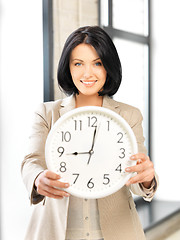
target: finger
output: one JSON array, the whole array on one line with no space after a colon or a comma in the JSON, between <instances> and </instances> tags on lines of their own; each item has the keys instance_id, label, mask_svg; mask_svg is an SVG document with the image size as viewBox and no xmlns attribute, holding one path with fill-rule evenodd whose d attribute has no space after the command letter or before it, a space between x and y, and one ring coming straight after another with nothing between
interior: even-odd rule
<instances>
[{"instance_id":1,"label":"finger","mask_svg":"<svg viewBox=\"0 0 180 240\"><path fill-rule=\"evenodd\" d=\"M44 174L46 178L44 182L46 183L44 184L46 184L53 187L62 188L67 188L69 187L69 183L65 182L57 181L58 180L61 178L60 175L57 174L51 171L47 170L43 172L45 173Z\"/></svg>"},{"instance_id":2,"label":"finger","mask_svg":"<svg viewBox=\"0 0 180 240\"><path fill-rule=\"evenodd\" d=\"M125 171L130 173L130 172L134 173L132 172L138 172L136 173L141 172L146 168L141 164L139 164L131 167L127 167L125 170Z\"/></svg>"},{"instance_id":3,"label":"finger","mask_svg":"<svg viewBox=\"0 0 180 240\"><path fill-rule=\"evenodd\" d=\"M137 165L130 167L128 167L124 170L127 172L141 172L147 169L149 169L153 168L153 163L150 161L144 161L146 162L138 163Z\"/></svg>"},{"instance_id":4,"label":"finger","mask_svg":"<svg viewBox=\"0 0 180 240\"><path fill-rule=\"evenodd\" d=\"M147 176L145 173L140 173L142 174L137 174L137 175L131 178L130 178L126 184L128 186L131 184L139 183L144 182L144 181Z\"/></svg>"},{"instance_id":5,"label":"finger","mask_svg":"<svg viewBox=\"0 0 180 240\"><path fill-rule=\"evenodd\" d=\"M67 188L69 187L69 183L65 182L61 182L59 181L60 177L59 175L55 173L48 170L45 170L36 180L36 187L38 187L38 185L43 185L41 186L46 185L51 187L62 188Z\"/></svg>"},{"instance_id":6,"label":"finger","mask_svg":"<svg viewBox=\"0 0 180 240\"><path fill-rule=\"evenodd\" d=\"M152 181L152 180L154 177L154 172L152 168L151 170L147 170L142 172L131 178L130 178L126 184L127 186L131 184L140 183L148 182Z\"/></svg>"},{"instance_id":7,"label":"finger","mask_svg":"<svg viewBox=\"0 0 180 240\"><path fill-rule=\"evenodd\" d=\"M63 197L64 196L55 195L51 193L44 190L40 190L42 191L39 190L39 195L40 194L46 197L57 199L62 199Z\"/></svg>"},{"instance_id":8,"label":"finger","mask_svg":"<svg viewBox=\"0 0 180 240\"><path fill-rule=\"evenodd\" d=\"M66 182L62 182L58 180L52 180L48 178L45 178L44 180L44 184L46 184L48 186L56 188L67 188L71 185L70 184Z\"/></svg>"},{"instance_id":9,"label":"finger","mask_svg":"<svg viewBox=\"0 0 180 240\"><path fill-rule=\"evenodd\" d=\"M59 179L60 179L60 175L57 174L49 170L46 170L43 172L45 177L56 180Z\"/></svg>"},{"instance_id":10,"label":"finger","mask_svg":"<svg viewBox=\"0 0 180 240\"><path fill-rule=\"evenodd\" d=\"M129 158L132 160L135 160L136 161L140 159L140 160L145 161L149 159L149 157L143 153L138 153L133 155Z\"/></svg>"},{"instance_id":11,"label":"finger","mask_svg":"<svg viewBox=\"0 0 180 240\"><path fill-rule=\"evenodd\" d=\"M45 184L40 184L37 189L38 193L45 196L51 197L55 198L53 197L56 196L56 198L69 197L70 195L70 194L64 191L63 191L60 189L55 188Z\"/></svg>"},{"instance_id":12,"label":"finger","mask_svg":"<svg viewBox=\"0 0 180 240\"><path fill-rule=\"evenodd\" d=\"M71 195L69 193L63 192L62 192L58 194L54 194L54 193L50 191L51 192L44 190L39 190L40 194L44 196L56 199L61 199L65 197L69 197Z\"/></svg>"},{"instance_id":13,"label":"finger","mask_svg":"<svg viewBox=\"0 0 180 240\"><path fill-rule=\"evenodd\" d=\"M43 190L44 190L54 195L61 196L69 196L69 194L61 189L56 188L45 185Z\"/></svg>"}]
</instances>

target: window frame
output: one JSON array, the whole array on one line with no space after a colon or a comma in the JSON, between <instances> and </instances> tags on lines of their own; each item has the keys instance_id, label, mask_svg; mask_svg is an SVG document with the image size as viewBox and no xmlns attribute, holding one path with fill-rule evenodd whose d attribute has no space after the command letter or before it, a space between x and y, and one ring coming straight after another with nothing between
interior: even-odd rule
<instances>
[{"instance_id":1,"label":"window frame","mask_svg":"<svg viewBox=\"0 0 180 240\"><path fill-rule=\"evenodd\" d=\"M151 138L152 140L151 133L152 126L151 115L152 111L151 102L151 51L151 7L150 0L146 0L148 1L148 32L147 36L126 31L118 29L113 28L113 0L107 0L108 2L108 22L107 26L103 26L101 22L101 1L104 1L102 0L98 0L98 9L99 17L98 22L100 27L101 27L109 34L112 39L115 38L119 38L125 40L142 44L146 45L148 48L148 58L147 60L148 64L147 69L148 67L147 86L147 101L146 105L148 109L147 118L147 139L148 137L147 142L148 154L151 159Z\"/></svg>"},{"instance_id":2,"label":"window frame","mask_svg":"<svg viewBox=\"0 0 180 240\"><path fill-rule=\"evenodd\" d=\"M51 101L55 100L54 99L54 90L53 71L53 4L52 0L42 0L43 8L43 55L43 71L44 77L44 102Z\"/></svg>"}]
</instances>

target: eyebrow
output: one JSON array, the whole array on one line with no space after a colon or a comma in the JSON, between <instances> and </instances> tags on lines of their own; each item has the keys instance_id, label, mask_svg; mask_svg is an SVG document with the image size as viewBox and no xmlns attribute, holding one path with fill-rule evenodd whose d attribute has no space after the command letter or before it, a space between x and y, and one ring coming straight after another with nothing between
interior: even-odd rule
<instances>
[{"instance_id":1,"label":"eyebrow","mask_svg":"<svg viewBox=\"0 0 180 240\"><path fill-rule=\"evenodd\" d=\"M94 62L98 60L102 60L98 57L97 59L93 60Z\"/></svg>"},{"instance_id":2,"label":"eyebrow","mask_svg":"<svg viewBox=\"0 0 180 240\"><path fill-rule=\"evenodd\" d=\"M71 60L74 61L79 61L83 62L83 60L76 58ZM98 60L102 60L98 57L97 59L93 60L93 62L97 61Z\"/></svg>"}]
</instances>

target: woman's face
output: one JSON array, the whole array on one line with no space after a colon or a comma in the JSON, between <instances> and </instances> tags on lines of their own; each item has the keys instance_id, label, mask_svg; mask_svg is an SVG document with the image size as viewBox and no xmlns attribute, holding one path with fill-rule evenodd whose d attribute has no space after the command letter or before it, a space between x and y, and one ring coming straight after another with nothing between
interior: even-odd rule
<instances>
[{"instance_id":1,"label":"woman's face","mask_svg":"<svg viewBox=\"0 0 180 240\"><path fill-rule=\"evenodd\" d=\"M98 93L103 87L105 83L107 73L102 63L102 62L93 46L86 44L82 43L77 46L72 50L70 58L70 70L72 78L73 81L76 87L79 91L79 94L87 95L88 96L93 95L97 95Z\"/></svg>"}]
</instances>

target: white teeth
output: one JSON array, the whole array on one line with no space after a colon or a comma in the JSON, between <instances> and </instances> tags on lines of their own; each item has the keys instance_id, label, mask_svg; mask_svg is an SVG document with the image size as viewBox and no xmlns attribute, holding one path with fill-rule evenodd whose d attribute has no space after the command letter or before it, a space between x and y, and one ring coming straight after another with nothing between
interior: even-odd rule
<instances>
[{"instance_id":1,"label":"white teeth","mask_svg":"<svg viewBox=\"0 0 180 240\"><path fill-rule=\"evenodd\" d=\"M95 82L83 82L84 84L89 85Z\"/></svg>"},{"instance_id":2,"label":"white teeth","mask_svg":"<svg viewBox=\"0 0 180 240\"><path fill-rule=\"evenodd\" d=\"M89 81L83 81L81 80L82 83L88 85L95 83L96 81L87 82Z\"/></svg>"}]
</instances>

